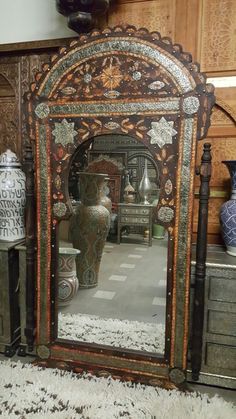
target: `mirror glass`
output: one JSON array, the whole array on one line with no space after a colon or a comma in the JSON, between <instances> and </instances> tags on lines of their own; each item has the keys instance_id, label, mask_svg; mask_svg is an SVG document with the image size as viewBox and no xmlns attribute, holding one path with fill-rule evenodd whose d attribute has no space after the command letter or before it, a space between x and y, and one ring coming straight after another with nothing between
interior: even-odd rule
<instances>
[{"instance_id":1,"label":"mirror glass","mask_svg":"<svg viewBox=\"0 0 236 419\"><path fill-rule=\"evenodd\" d=\"M81 145L74 153L70 168L68 183L70 197L74 213L69 220L61 221L59 225L59 266L58 289L58 338L80 342L94 343L129 350L163 354L165 342L166 295L168 235L163 227L154 223L152 215L153 206L157 205L159 195L160 173L156 162L148 149L140 142L128 136L122 135L103 135L91 139ZM94 227L93 221L88 221L87 216L81 209L81 205L90 207L94 212L102 205L106 212L99 217L109 217L109 227L107 233L101 225ZM95 191L87 188L94 183L94 174L106 174L99 177L99 187L102 191L99 203L90 200ZM99 270L96 276L92 270L86 270L91 258L99 259ZM95 228L95 236L89 236L90 232L86 230ZM82 183L81 178L88 178L86 186ZM80 230L84 231L85 236L81 237ZM84 202L83 194L87 194ZM104 244L101 237L105 236Z\"/></svg>"}]
</instances>

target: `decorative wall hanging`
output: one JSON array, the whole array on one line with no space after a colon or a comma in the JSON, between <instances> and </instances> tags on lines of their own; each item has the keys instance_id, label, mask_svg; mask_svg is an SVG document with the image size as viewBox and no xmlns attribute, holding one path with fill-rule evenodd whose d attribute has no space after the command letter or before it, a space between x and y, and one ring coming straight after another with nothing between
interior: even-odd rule
<instances>
[{"instance_id":1,"label":"decorative wall hanging","mask_svg":"<svg viewBox=\"0 0 236 419\"><path fill-rule=\"evenodd\" d=\"M55 365L80 371L86 369L101 374L113 374L114 376L157 384L173 381L177 385L185 380L187 358L191 236L196 143L206 135L209 125L211 109L214 103L213 86L206 84L206 76L199 72L199 65L192 62L190 55L183 52L180 45L174 44L167 38L162 38L158 32L150 33L144 29L114 27L100 32L95 30L71 43L70 47L60 49L59 54L52 57L50 64L45 64L26 96L29 133L36 150L37 208L37 284L38 289L37 308L37 352L44 365ZM153 213L153 222L165 227L168 233L167 253L165 347L164 354L147 353L109 346L62 340L57 338L57 325L58 317L55 286L56 264L58 252L58 226L61 220L71 217L72 208L68 192L68 179L71 161L78 146L93 137L110 133L112 128L112 134L124 134L134 138L147 148L156 162L160 176L160 197Z\"/></svg>"}]
</instances>

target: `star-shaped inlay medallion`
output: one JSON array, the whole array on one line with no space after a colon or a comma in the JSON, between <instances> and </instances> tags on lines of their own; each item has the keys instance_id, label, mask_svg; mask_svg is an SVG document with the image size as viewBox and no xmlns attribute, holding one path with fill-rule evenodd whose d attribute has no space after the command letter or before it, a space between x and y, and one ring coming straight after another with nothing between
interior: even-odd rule
<instances>
[{"instance_id":1,"label":"star-shaped inlay medallion","mask_svg":"<svg viewBox=\"0 0 236 419\"><path fill-rule=\"evenodd\" d=\"M168 121L163 117L157 122L152 122L151 125L152 129L147 132L147 133L151 138L150 143L153 144L157 144L161 148L166 144L172 144L172 137L177 134L177 131L173 128L174 122L175 121Z\"/></svg>"},{"instance_id":2,"label":"star-shaped inlay medallion","mask_svg":"<svg viewBox=\"0 0 236 419\"><path fill-rule=\"evenodd\" d=\"M59 123L55 123L55 128L52 132L55 138L55 143L59 143L65 146L68 144L72 143L73 145L74 141L74 137L77 135L77 131L74 130L74 123L70 123L65 119L64 119Z\"/></svg>"}]
</instances>

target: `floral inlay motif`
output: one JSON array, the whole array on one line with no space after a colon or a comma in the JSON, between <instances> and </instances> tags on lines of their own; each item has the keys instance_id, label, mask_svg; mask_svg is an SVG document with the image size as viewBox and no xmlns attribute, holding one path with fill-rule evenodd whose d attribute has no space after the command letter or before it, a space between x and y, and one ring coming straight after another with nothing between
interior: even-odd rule
<instances>
[{"instance_id":1,"label":"floral inlay motif","mask_svg":"<svg viewBox=\"0 0 236 419\"><path fill-rule=\"evenodd\" d=\"M116 88L120 85L120 83L123 78L123 77L118 66L114 65L112 65L112 62L111 62L109 67L104 68L103 71L101 75L101 80L103 84L104 87L110 90L112 90Z\"/></svg>"},{"instance_id":2,"label":"floral inlay motif","mask_svg":"<svg viewBox=\"0 0 236 419\"><path fill-rule=\"evenodd\" d=\"M132 75L133 80L140 80L142 76L141 72L139 71L134 71Z\"/></svg>"},{"instance_id":3,"label":"floral inlay motif","mask_svg":"<svg viewBox=\"0 0 236 419\"><path fill-rule=\"evenodd\" d=\"M172 208L166 207L161 207L158 211L158 219L163 222L167 223L173 220L174 216L174 210Z\"/></svg>"},{"instance_id":4,"label":"floral inlay motif","mask_svg":"<svg viewBox=\"0 0 236 419\"><path fill-rule=\"evenodd\" d=\"M66 214L67 210L66 204L62 202L58 202L53 205L53 211L54 215L58 217L62 217Z\"/></svg>"},{"instance_id":5,"label":"floral inlay motif","mask_svg":"<svg viewBox=\"0 0 236 419\"><path fill-rule=\"evenodd\" d=\"M160 81L155 81L151 83L148 86L149 89L154 90L158 90L162 89L165 85L166 84Z\"/></svg>"},{"instance_id":6,"label":"floral inlay motif","mask_svg":"<svg viewBox=\"0 0 236 419\"><path fill-rule=\"evenodd\" d=\"M120 96L120 92L119 92L115 90L108 90L110 91L106 91L104 94L104 96L111 99L115 99L115 98Z\"/></svg>"},{"instance_id":7,"label":"floral inlay motif","mask_svg":"<svg viewBox=\"0 0 236 419\"><path fill-rule=\"evenodd\" d=\"M104 127L110 130L114 130L120 128L120 125L118 123L111 121L110 121L106 123L105 122Z\"/></svg>"},{"instance_id":8,"label":"floral inlay motif","mask_svg":"<svg viewBox=\"0 0 236 419\"><path fill-rule=\"evenodd\" d=\"M153 122L151 123L152 129L147 132L147 133L151 138L150 143L153 144L157 144L161 148L166 144L172 144L172 137L176 135L177 131L173 128L174 122L175 121L168 121L163 117L157 122Z\"/></svg>"},{"instance_id":9,"label":"floral inlay motif","mask_svg":"<svg viewBox=\"0 0 236 419\"><path fill-rule=\"evenodd\" d=\"M170 179L168 179L165 184L165 193L168 195L170 195L173 189L173 187L172 183Z\"/></svg>"},{"instance_id":10,"label":"floral inlay motif","mask_svg":"<svg viewBox=\"0 0 236 419\"><path fill-rule=\"evenodd\" d=\"M87 83L87 84L91 82L92 78L91 74L87 73L86 73L83 78L85 83Z\"/></svg>"},{"instance_id":11,"label":"floral inlay motif","mask_svg":"<svg viewBox=\"0 0 236 419\"><path fill-rule=\"evenodd\" d=\"M60 91L65 95L68 96L74 94L76 91L76 89L70 86L68 86L64 88Z\"/></svg>"},{"instance_id":12,"label":"floral inlay motif","mask_svg":"<svg viewBox=\"0 0 236 419\"><path fill-rule=\"evenodd\" d=\"M65 146L68 144L74 143L74 138L77 134L77 131L74 130L74 124L73 122L69 123L65 118L59 123L55 123L55 128L52 132L55 138L55 143L59 143Z\"/></svg>"},{"instance_id":13,"label":"floral inlay motif","mask_svg":"<svg viewBox=\"0 0 236 419\"><path fill-rule=\"evenodd\" d=\"M35 109L35 114L41 119L45 118L49 115L50 111L50 110L49 106L44 103L40 103Z\"/></svg>"},{"instance_id":14,"label":"floral inlay motif","mask_svg":"<svg viewBox=\"0 0 236 419\"><path fill-rule=\"evenodd\" d=\"M61 188L62 183L61 178L58 174L55 178L54 183L57 190L60 190Z\"/></svg>"},{"instance_id":15,"label":"floral inlay motif","mask_svg":"<svg viewBox=\"0 0 236 419\"><path fill-rule=\"evenodd\" d=\"M167 97L170 95L175 98L178 91L178 87L172 77L167 73L165 69L158 65L153 65L142 59L137 60L132 57L128 57L126 54L122 55L114 53L113 55L104 57L88 58L87 62L82 62L75 67L71 72L66 74L63 79L59 90L54 89L52 96L54 100L60 97L66 98L73 94L73 98L83 101L86 99L92 99L104 97L110 99L114 99L117 97L139 97L141 92L148 87L148 92L150 96L159 97ZM129 87L127 90L127 84Z\"/></svg>"}]
</instances>

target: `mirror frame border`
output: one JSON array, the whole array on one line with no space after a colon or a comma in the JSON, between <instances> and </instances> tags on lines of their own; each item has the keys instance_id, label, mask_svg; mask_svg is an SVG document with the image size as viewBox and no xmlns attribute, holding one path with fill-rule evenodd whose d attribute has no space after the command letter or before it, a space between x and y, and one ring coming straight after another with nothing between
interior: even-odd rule
<instances>
[{"instance_id":1,"label":"mirror frame border","mask_svg":"<svg viewBox=\"0 0 236 419\"><path fill-rule=\"evenodd\" d=\"M30 92L25 95L29 135L31 140L35 142L37 202L37 242L38 246L37 261L37 353L44 364L60 366L64 368L73 368L78 371L85 369L100 374L110 374L150 383L161 379L168 382L180 383L184 381L187 362L188 325L191 239L193 196L193 185L195 165L196 141L206 135L209 124L211 110L214 104L213 86L206 84L206 76L199 72L199 65L192 62L190 55L182 52L182 48L178 44L173 45L168 38L162 38L158 32L149 33L146 29L137 30L133 27L122 28L117 27L100 32L95 30L87 35L83 35L76 41L72 41L70 48L62 47L57 55L52 57L51 64L42 65L42 73L37 73ZM52 138L50 127L52 119L51 109L53 102L48 96L48 89L50 78L57 66L70 55L91 45L126 39L132 37L132 42L156 52L160 53L183 73L184 78L179 80L184 90L184 84L189 81L189 87L179 94L178 107L180 122L178 133L178 151L181 155L175 172L180 174L176 188L175 219L172 223L166 220L158 218L158 222L168 228L170 239L173 243L173 260L169 269L173 271L172 278L173 286L166 291L171 300L171 318L167 327L166 339L169 343L170 350L166 350L164 358L134 351L112 349L99 345L68 342L56 339L57 321L55 317L56 309L55 280L57 269L58 248L57 237L57 225L59 220L68 217L71 212L66 182L63 189L65 198L60 204L64 203L64 211L56 213L55 208L62 209L62 205L56 207L52 200L51 182L53 182L51 170L51 157L54 152L51 148ZM200 107L188 109L187 105L193 98L198 102ZM157 217L162 204L158 204L156 211ZM163 206L169 208L168 202ZM171 282L168 277L168 287Z\"/></svg>"}]
</instances>

